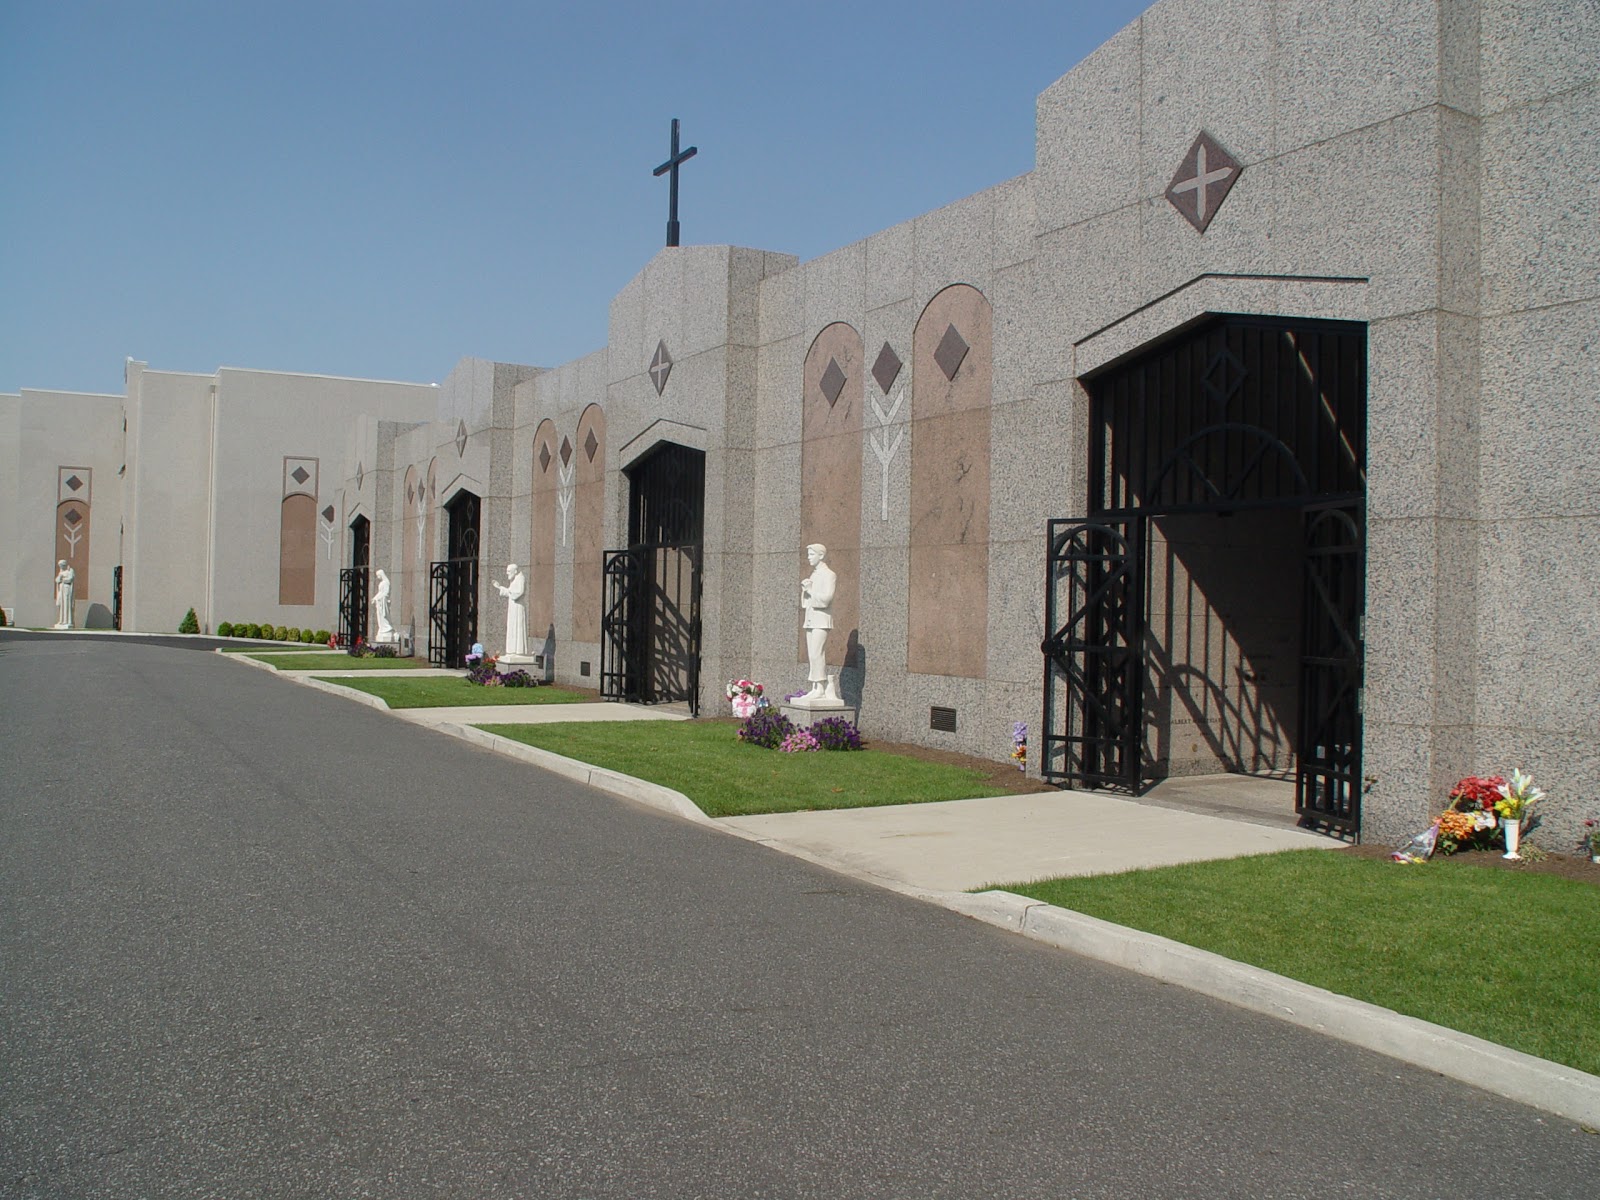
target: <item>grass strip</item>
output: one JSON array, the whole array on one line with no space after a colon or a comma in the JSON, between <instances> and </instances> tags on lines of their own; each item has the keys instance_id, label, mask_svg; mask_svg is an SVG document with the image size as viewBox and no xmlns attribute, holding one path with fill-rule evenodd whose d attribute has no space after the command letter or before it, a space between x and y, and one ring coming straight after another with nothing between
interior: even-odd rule
<instances>
[{"instance_id":1,"label":"grass strip","mask_svg":"<svg viewBox=\"0 0 1600 1200\"><path fill-rule=\"evenodd\" d=\"M503 706L565 704L593 702L593 696L555 686L544 686L528 688L487 687L468 683L464 677L429 676L379 679L332 678L316 676L324 681L364 692L382 699L392 709L476 706Z\"/></svg>"},{"instance_id":2,"label":"grass strip","mask_svg":"<svg viewBox=\"0 0 1600 1200\"><path fill-rule=\"evenodd\" d=\"M283 671L316 670L378 670L415 669L429 665L414 659L399 658L357 657L324 652L300 652L278 653L253 653L246 656Z\"/></svg>"},{"instance_id":3,"label":"grass strip","mask_svg":"<svg viewBox=\"0 0 1600 1200\"><path fill-rule=\"evenodd\" d=\"M1188 944L1353 998L1357 998L1590 1073L1600 1074L1599 956L1595 953L1594 930L1600 899L1592 884L1548 875L1430 865L1412 866L1324 851L1291 852L1109 875L1004 885L1011 892Z\"/></svg>"},{"instance_id":4,"label":"grass strip","mask_svg":"<svg viewBox=\"0 0 1600 1200\"><path fill-rule=\"evenodd\" d=\"M786 754L739 743L729 723L639 721L635 722L580 722L530 726L480 725L489 732L677 790L712 817L823 810L968 799L993 793L979 771L874 750Z\"/></svg>"},{"instance_id":5,"label":"grass strip","mask_svg":"<svg viewBox=\"0 0 1600 1200\"><path fill-rule=\"evenodd\" d=\"M219 648L222 654L268 655L299 654L319 654L324 656L344 652L332 650L324 646L315 645L284 643L273 649L272 644L252 643L247 645L223 647Z\"/></svg>"}]
</instances>

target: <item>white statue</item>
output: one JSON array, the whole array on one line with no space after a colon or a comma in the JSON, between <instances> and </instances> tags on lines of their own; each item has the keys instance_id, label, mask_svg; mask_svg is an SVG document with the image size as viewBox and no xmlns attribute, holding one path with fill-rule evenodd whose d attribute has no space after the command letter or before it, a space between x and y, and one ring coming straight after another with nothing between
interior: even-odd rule
<instances>
[{"instance_id":1,"label":"white statue","mask_svg":"<svg viewBox=\"0 0 1600 1200\"><path fill-rule=\"evenodd\" d=\"M497 590L507 600L506 636L504 653L508 655L527 656L528 652L526 606L523 599L526 589L525 577L516 563L507 564L506 572L508 579L507 584L493 583Z\"/></svg>"},{"instance_id":2,"label":"white statue","mask_svg":"<svg viewBox=\"0 0 1600 1200\"><path fill-rule=\"evenodd\" d=\"M826 547L820 543L807 546L806 551L813 573L801 582L801 604L804 614L803 624L808 654L808 676L809 690L803 699L812 700L830 698L825 652L828 635L834 624L830 609L837 587L837 575L825 562Z\"/></svg>"},{"instance_id":3,"label":"white statue","mask_svg":"<svg viewBox=\"0 0 1600 1200\"><path fill-rule=\"evenodd\" d=\"M377 623L377 628L372 640L378 642L389 642L397 640L390 616L390 600L391 584L384 570L380 568L375 571L377 583L372 603Z\"/></svg>"},{"instance_id":4,"label":"white statue","mask_svg":"<svg viewBox=\"0 0 1600 1200\"><path fill-rule=\"evenodd\" d=\"M69 564L67 560L58 560L58 572L55 576L55 599L57 610L57 621L53 628L58 629L69 629L73 627L75 570Z\"/></svg>"}]
</instances>

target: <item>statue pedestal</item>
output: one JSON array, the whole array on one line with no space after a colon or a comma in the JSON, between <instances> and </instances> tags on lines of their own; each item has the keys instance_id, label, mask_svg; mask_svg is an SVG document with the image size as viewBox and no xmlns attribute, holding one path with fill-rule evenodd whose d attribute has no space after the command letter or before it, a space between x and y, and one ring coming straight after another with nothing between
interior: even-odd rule
<instances>
[{"instance_id":1,"label":"statue pedestal","mask_svg":"<svg viewBox=\"0 0 1600 1200\"><path fill-rule=\"evenodd\" d=\"M854 724L859 724L859 707L847 703L839 696L837 675L830 674L828 685L824 695L815 698L803 697L785 701L781 706L780 712L798 728L808 728L816 722L830 718L842 717Z\"/></svg>"},{"instance_id":2,"label":"statue pedestal","mask_svg":"<svg viewBox=\"0 0 1600 1200\"><path fill-rule=\"evenodd\" d=\"M536 660L534 656L528 655L504 653L495 657L497 665L515 666L522 668L529 668L535 666Z\"/></svg>"}]
</instances>

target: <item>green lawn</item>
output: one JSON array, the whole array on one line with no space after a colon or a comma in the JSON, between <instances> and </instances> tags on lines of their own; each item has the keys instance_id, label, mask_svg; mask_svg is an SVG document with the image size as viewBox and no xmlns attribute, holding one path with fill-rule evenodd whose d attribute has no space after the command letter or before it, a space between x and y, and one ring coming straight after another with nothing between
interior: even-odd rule
<instances>
[{"instance_id":1,"label":"green lawn","mask_svg":"<svg viewBox=\"0 0 1600 1200\"><path fill-rule=\"evenodd\" d=\"M256 652L246 656L281 670L291 671L308 670L379 670L414 669L428 666L427 662L404 658L354 657L347 654L309 651L296 652Z\"/></svg>"},{"instance_id":2,"label":"green lawn","mask_svg":"<svg viewBox=\"0 0 1600 1200\"><path fill-rule=\"evenodd\" d=\"M391 709L493 705L567 704L593 702L594 696L554 686L543 686L531 688L484 687L468 683L464 677L430 676L378 679L331 678L324 676L315 676L328 682L362 691L384 700ZM359 660L367 662L384 660Z\"/></svg>"},{"instance_id":3,"label":"green lawn","mask_svg":"<svg viewBox=\"0 0 1600 1200\"><path fill-rule=\"evenodd\" d=\"M788 753L749 746L736 740L733 723L644 721L636 722L583 722L533 726L482 725L487 731L680 791L711 817L874 806L972 798L995 793L979 771L876 751Z\"/></svg>"},{"instance_id":4,"label":"green lawn","mask_svg":"<svg viewBox=\"0 0 1600 1200\"><path fill-rule=\"evenodd\" d=\"M1600 1074L1600 941L1600 889L1579 880L1439 863L1413 866L1325 851L1300 851L1110 875L1007 885L1006 890L1184 943L1592 1073Z\"/></svg>"},{"instance_id":5,"label":"green lawn","mask_svg":"<svg viewBox=\"0 0 1600 1200\"><path fill-rule=\"evenodd\" d=\"M316 644L294 643L270 643L252 642L246 645L222 647L219 652L226 654L244 654L249 655L299 653L318 653L322 654L341 653Z\"/></svg>"}]
</instances>

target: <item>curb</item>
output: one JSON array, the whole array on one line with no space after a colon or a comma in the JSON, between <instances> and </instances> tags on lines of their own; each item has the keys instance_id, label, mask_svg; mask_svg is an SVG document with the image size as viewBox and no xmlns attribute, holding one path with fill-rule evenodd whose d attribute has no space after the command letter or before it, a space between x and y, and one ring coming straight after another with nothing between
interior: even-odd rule
<instances>
[{"instance_id":1,"label":"curb","mask_svg":"<svg viewBox=\"0 0 1600 1200\"><path fill-rule=\"evenodd\" d=\"M1000 890L963 894L923 889L716 822L678 791L495 735L470 725L427 725L502 756L529 763L576 782L991 925L1346 1042L1592 1128L1600 1128L1600 1077L1363 1001L1341 995L1172 940ZM387 705L375 696L308 678L292 680L387 711ZM280 674L265 663L250 664Z\"/></svg>"}]
</instances>

